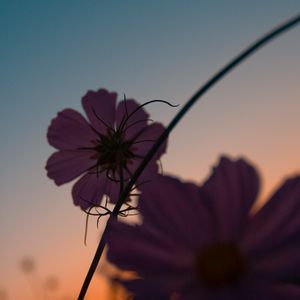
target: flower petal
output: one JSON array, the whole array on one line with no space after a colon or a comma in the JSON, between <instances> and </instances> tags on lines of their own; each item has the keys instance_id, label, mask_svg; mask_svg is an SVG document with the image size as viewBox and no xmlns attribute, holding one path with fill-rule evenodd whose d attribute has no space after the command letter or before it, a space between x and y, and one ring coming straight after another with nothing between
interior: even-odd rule
<instances>
[{"instance_id":1,"label":"flower petal","mask_svg":"<svg viewBox=\"0 0 300 300\"><path fill-rule=\"evenodd\" d=\"M157 280L167 280L167 278L176 278L188 270L193 260L192 253L187 251L181 251L185 248L176 244L176 239L175 241L167 237L154 227L148 226L133 226L113 220L110 223L110 233L108 239L108 246L109 246L107 255L108 259L119 267L126 270L135 271L143 277L157 278Z\"/></svg>"},{"instance_id":2,"label":"flower petal","mask_svg":"<svg viewBox=\"0 0 300 300\"><path fill-rule=\"evenodd\" d=\"M104 89L101 89L96 92L94 91L88 91L86 95L82 99L82 105L94 129L100 133L106 135L108 128L113 128L115 122L116 106L117 94L113 92L111 93Z\"/></svg>"},{"instance_id":3,"label":"flower petal","mask_svg":"<svg viewBox=\"0 0 300 300\"><path fill-rule=\"evenodd\" d=\"M255 268L261 273L269 277L279 280L291 281L300 279L300 186L300 176L286 180L282 186L271 198L267 203L250 221L244 238L241 244L251 259L255 261Z\"/></svg>"},{"instance_id":4,"label":"flower petal","mask_svg":"<svg viewBox=\"0 0 300 300\"><path fill-rule=\"evenodd\" d=\"M160 123L154 123L150 125L149 125L143 129L138 137L134 142L133 147L133 152L138 155L144 157L148 152L153 145L163 132L166 128ZM166 152L167 145L167 141L165 141L160 147L154 156L154 159L157 160L162 154Z\"/></svg>"},{"instance_id":5,"label":"flower petal","mask_svg":"<svg viewBox=\"0 0 300 300\"><path fill-rule=\"evenodd\" d=\"M88 147L94 145L90 142L97 138L97 135L93 132L88 123L81 114L74 110L70 109L66 109L58 113L57 117L52 120L48 130L47 136L49 144L58 149L65 150L73 150L77 149L81 147Z\"/></svg>"},{"instance_id":6,"label":"flower petal","mask_svg":"<svg viewBox=\"0 0 300 300\"><path fill-rule=\"evenodd\" d=\"M140 106L136 101L132 99L129 99L125 101L121 101L118 105L117 109L116 118L117 128L119 128L122 122L122 125L127 118L128 118L127 122L124 125L124 131L125 129L127 139L133 139L143 128L147 126L149 115L147 114L143 108L139 108Z\"/></svg>"},{"instance_id":7,"label":"flower petal","mask_svg":"<svg viewBox=\"0 0 300 300\"><path fill-rule=\"evenodd\" d=\"M214 226L212 223L210 214L204 206L199 194L199 187L192 183L184 183L177 179L168 176L156 175L151 181L143 184L139 187L142 193L139 202L139 209L141 213L145 227L151 224L156 227L161 231L161 235L172 238L178 242L178 247L188 247L192 249L198 248L215 238Z\"/></svg>"},{"instance_id":8,"label":"flower petal","mask_svg":"<svg viewBox=\"0 0 300 300\"><path fill-rule=\"evenodd\" d=\"M276 300L295 300L299 299L300 293L300 288L295 285L285 284L277 284L264 281L252 280L254 281L247 281L242 284L238 286L228 287L211 291L209 290L200 289L199 285L184 292L180 300L197 300L201 299L214 300L241 300L239 299L248 300L263 300L267 299Z\"/></svg>"},{"instance_id":9,"label":"flower petal","mask_svg":"<svg viewBox=\"0 0 300 300\"><path fill-rule=\"evenodd\" d=\"M240 236L244 228L248 218L249 211L255 201L259 187L259 179L256 170L248 163L243 158L236 161L232 161L226 157L221 157L220 161L217 167L215 167L211 176L205 183L201 189L201 195L210 211L213 216L213 220L218 228L218 232L219 240L230 241L236 241Z\"/></svg>"},{"instance_id":10,"label":"flower petal","mask_svg":"<svg viewBox=\"0 0 300 300\"><path fill-rule=\"evenodd\" d=\"M198 281L195 280L192 285L188 286L187 287L186 289L182 291L182 297L178 298L181 300L197 300L201 299L210 300L238 300L242 299L244 300L245 298L240 296L240 289L237 287L225 287L217 289L212 289L212 290L201 287L201 286ZM259 299L257 298L252 298L255 299Z\"/></svg>"},{"instance_id":11,"label":"flower petal","mask_svg":"<svg viewBox=\"0 0 300 300\"><path fill-rule=\"evenodd\" d=\"M61 151L58 151L52 154L49 158L46 164L46 168L48 177L54 180L57 185L60 185L70 181L77 177L86 171L95 164L95 160L91 159L92 154L93 155L94 151L82 150L65 150Z\"/></svg>"},{"instance_id":12,"label":"flower petal","mask_svg":"<svg viewBox=\"0 0 300 300\"><path fill-rule=\"evenodd\" d=\"M153 179L151 178L157 174L159 169L158 162L153 158L147 165L137 180L137 183L141 183L143 182L152 180ZM134 158L130 160L130 161L127 165L125 170L124 171L124 177L128 180L130 179L135 172L139 166L142 160L142 158Z\"/></svg>"},{"instance_id":13,"label":"flower petal","mask_svg":"<svg viewBox=\"0 0 300 300\"><path fill-rule=\"evenodd\" d=\"M261 299L284 300L296 300L300 299L300 290L299 286L289 284L275 283L260 281L257 280L251 284L245 282L242 294L237 298L228 298L231 299L235 299L237 300L242 299L246 300Z\"/></svg>"},{"instance_id":14,"label":"flower petal","mask_svg":"<svg viewBox=\"0 0 300 300\"><path fill-rule=\"evenodd\" d=\"M78 180L75 184L72 189L72 193L74 204L81 207L84 210L95 205L100 205L103 195L105 194L107 177L102 173L97 175L93 173L87 173Z\"/></svg>"},{"instance_id":15,"label":"flower petal","mask_svg":"<svg viewBox=\"0 0 300 300\"><path fill-rule=\"evenodd\" d=\"M142 279L135 279L137 280L123 281L122 283L125 287L129 291L133 292L134 296L134 300L163 300L170 299L170 292L165 290L167 289L163 286L163 282L156 282L158 281L152 282L151 280L147 279L146 280Z\"/></svg>"},{"instance_id":16,"label":"flower petal","mask_svg":"<svg viewBox=\"0 0 300 300\"><path fill-rule=\"evenodd\" d=\"M106 181L105 194L108 196L111 203L116 203L119 197L120 191L120 184L117 182L110 179L106 177Z\"/></svg>"}]
</instances>

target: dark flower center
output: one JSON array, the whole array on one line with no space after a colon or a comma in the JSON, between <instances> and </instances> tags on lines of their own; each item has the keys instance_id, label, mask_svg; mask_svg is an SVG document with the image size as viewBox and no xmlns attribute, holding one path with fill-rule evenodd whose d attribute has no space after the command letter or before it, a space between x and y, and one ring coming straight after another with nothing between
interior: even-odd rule
<instances>
[{"instance_id":1,"label":"dark flower center","mask_svg":"<svg viewBox=\"0 0 300 300\"><path fill-rule=\"evenodd\" d=\"M241 277L245 271L246 267L244 258L237 247L233 244L225 243L216 243L218 244L211 245L202 250L196 261L196 265L197 275L203 285L207 288L213 289L223 287L227 285L232 285L238 282Z\"/></svg>"},{"instance_id":2,"label":"dark flower center","mask_svg":"<svg viewBox=\"0 0 300 300\"><path fill-rule=\"evenodd\" d=\"M119 171L120 168L126 168L128 162L129 163L131 159L135 157L135 155L132 151L132 140L124 140L124 133L117 130L118 131L108 131L108 135L101 135L100 139L95 149L97 152L97 165L106 170L110 171L114 176L114 173Z\"/></svg>"}]
</instances>

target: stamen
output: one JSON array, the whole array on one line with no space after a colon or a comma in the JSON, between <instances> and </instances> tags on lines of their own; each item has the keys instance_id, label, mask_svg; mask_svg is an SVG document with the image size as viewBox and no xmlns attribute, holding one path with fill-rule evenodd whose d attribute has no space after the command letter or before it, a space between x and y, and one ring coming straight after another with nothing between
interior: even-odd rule
<instances>
[{"instance_id":1,"label":"stamen","mask_svg":"<svg viewBox=\"0 0 300 300\"><path fill-rule=\"evenodd\" d=\"M142 119L134 122L129 125L125 128L124 127L124 132L126 132L126 130L127 130L131 127L141 122L145 122L145 121L149 122L147 121L153 122L155 121L149 118L145 118L147 119Z\"/></svg>"},{"instance_id":2,"label":"stamen","mask_svg":"<svg viewBox=\"0 0 300 300\"><path fill-rule=\"evenodd\" d=\"M167 101L163 100L150 100L152 101L148 101L144 103L139 106L134 110L130 113L125 121L126 124L130 118L139 110L143 108L145 106L152 103L163 103L168 105L172 107L177 107L180 105L174 105Z\"/></svg>"},{"instance_id":3,"label":"stamen","mask_svg":"<svg viewBox=\"0 0 300 300\"><path fill-rule=\"evenodd\" d=\"M109 172L112 170L107 169L106 172L106 177L110 180L114 182L118 183L121 181L115 178L116 177L111 177L111 175L109 175Z\"/></svg>"},{"instance_id":4,"label":"stamen","mask_svg":"<svg viewBox=\"0 0 300 300\"><path fill-rule=\"evenodd\" d=\"M106 206L106 204L105 203L105 207L100 205L96 205L92 206L85 211L84 211L86 214L86 218L84 236L84 245L87 246L87 241L88 227L89 217L92 216L98 216L97 221L97 228L98 226L98 221L101 217L106 215L111 214L111 212ZM97 211L99 207L105 210L105 213ZM91 210L94 209L95 209L97 213L92 213ZM80 198L84 201L86 201L81 196Z\"/></svg>"},{"instance_id":5,"label":"stamen","mask_svg":"<svg viewBox=\"0 0 300 300\"><path fill-rule=\"evenodd\" d=\"M126 164L125 169L128 174L129 172L130 177L132 177L133 173L131 171L127 166ZM128 180L129 180L129 179L128 178Z\"/></svg>"},{"instance_id":6,"label":"stamen","mask_svg":"<svg viewBox=\"0 0 300 300\"><path fill-rule=\"evenodd\" d=\"M125 120L127 120L128 116L127 101L125 93L124 95L124 99L125 113L123 116L118 128L117 129L118 132L122 132L123 130L123 126L125 126L126 122Z\"/></svg>"},{"instance_id":7,"label":"stamen","mask_svg":"<svg viewBox=\"0 0 300 300\"><path fill-rule=\"evenodd\" d=\"M97 221L97 229L99 227L99 223L102 216L103 217L107 215L111 215L112 211L109 210L105 213L103 213L98 216Z\"/></svg>"},{"instance_id":8,"label":"stamen","mask_svg":"<svg viewBox=\"0 0 300 300\"><path fill-rule=\"evenodd\" d=\"M136 141L131 144L136 144L146 142L155 142L155 140L139 140L141 141Z\"/></svg>"},{"instance_id":9,"label":"stamen","mask_svg":"<svg viewBox=\"0 0 300 300\"><path fill-rule=\"evenodd\" d=\"M128 116L127 103L127 99L125 93L124 94L124 100L125 110L126 116Z\"/></svg>"},{"instance_id":10,"label":"stamen","mask_svg":"<svg viewBox=\"0 0 300 300\"><path fill-rule=\"evenodd\" d=\"M96 130L91 124L88 124L89 126L92 130L93 131L99 136L101 136L101 133Z\"/></svg>"},{"instance_id":11,"label":"stamen","mask_svg":"<svg viewBox=\"0 0 300 300\"><path fill-rule=\"evenodd\" d=\"M93 107L92 106L92 111L96 118L101 122L102 122L103 125L107 127L107 129L109 129L113 132L114 132L116 131L103 120L97 115Z\"/></svg>"}]
</instances>

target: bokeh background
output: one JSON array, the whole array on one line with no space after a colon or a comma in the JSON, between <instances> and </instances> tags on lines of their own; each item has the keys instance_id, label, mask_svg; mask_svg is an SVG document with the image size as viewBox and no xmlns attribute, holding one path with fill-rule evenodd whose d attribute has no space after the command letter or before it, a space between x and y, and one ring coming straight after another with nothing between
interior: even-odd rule
<instances>
[{"instance_id":1,"label":"bokeh background","mask_svg":"<svg viewBox=\"0 0 300 300\"><path fill-rule=\"evenodd\" d=\"M103 224L97 230L95 218L90 221L87 247L83 242L86 215L73 205L70 193L72 183L58 188L47 177L44 168L47 158L54 150L47 144L46 134L49 123L59 110L69 107L82 111L80 100L87 90L103 87L136 99L141 102L153 99L164 99L181 105L218 69L241 50L275 25L300 12L300 2L296 0L253 0L199 1L159 0L155 1L113 0L65 1L0 0L0 131L1 135L0 158L0 296L4 299L42 299L42 287L49 286L48 299L75 299L94 253ZM170 136L168 152L162 159L164 171L191 180L202 182L207 176L221 153L246 157L258 166L263 178L261 201L286 177L300 171L300 26L282 36L254 55L210 91L189 113ZM157 104L147 108L153 119L167 124L178 110ZM89 299L109 299L106 280L97 275L89 291ZM26 275L19 263L26 258L34 261L34 271Z\"/></svg>"}]
</instances>

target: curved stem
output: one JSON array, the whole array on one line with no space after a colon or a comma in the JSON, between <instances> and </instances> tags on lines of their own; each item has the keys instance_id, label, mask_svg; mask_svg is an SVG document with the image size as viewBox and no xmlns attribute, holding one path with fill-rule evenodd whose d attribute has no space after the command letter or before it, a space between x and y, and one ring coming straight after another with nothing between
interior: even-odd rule
<instances>
[{"instance_id":1,"label":"curved stem","mask_svg":"<svg viewBox=\"0 0 300 300\"><path fill-rule=\"evenodd\" d=\"M105 246L106 245L107 235L109 231L109 224L112 217L117 217L118 214L114 214L113 211L107 222L104 230L97 248L96 252L89 269L79 294L78 299L79 300L83 300L85 296L90 283L94 274L96 270L102 254ZM124 187L124 177L123 170L122 166L120 166L119 171L120 186L119 197L121 197Z\"/></svg>"},{"instance_id":2,"label":"curved stem","mask_svg":"<svg viewBox=\"0 0 300 300\"><path fill-rule=\"evenodd\" d=\"M282 24L263 36L248 47L222 68L198 90L183 107L175 116L158 139L155 142L133 175L130 181L122 192L109 219L105 230L101 239L91 266L95 264L94 268L96 269L99 260L104 247L110 219L116 217L120 211L121 207L136 181L159 148L167 138L169 134L188 111L196 102L202 96L213 86L232 70L247 58L276 37L290 29L294 26L299 24L300 20L300 14L295 17ZM80 294L77 300L83 300L84 295ZM91 278L93 274L91 275L89 270L87 277ZM98 260L95 259L97 256Z\"/></svg>"},{"instance_id":3,"label":"curved stem","mask_svg":"<svg viewBox=\"0 0 300 300\"><path fill-rule=\"evenodd\" d=\"M95 272L102 254L105 246L106 244L107 234L109 230L109 222L107 222L106 226L103 233L97 248L96 252L89 269L81 289L80 293L78 297L78 300L83 300L85 296L90 283L93 276Z\"/></svg>"},{"instance_id":4,"label":"curved stem","mask_svg":"<svg viewBox=\"0 0 300 300\"><path fill-rule=\"evenodd\" d=\"M188 111L196 102L201 97L213 86L232 70L243 61L263 46L265 45L273 39L299 23L300 21L300 14L295 17L280 25L268 33L263 36L244 50L221 69L198 90L175 116L158 139L156 141L143 160L140 164L136 171L131 178L131 179L125 188L121 196L115 206L113 211L116 215L120 209L128 194L138 178L159 148L167 138L169 134L175 127L183 117Z\"/></svg>"}]
</instances>

